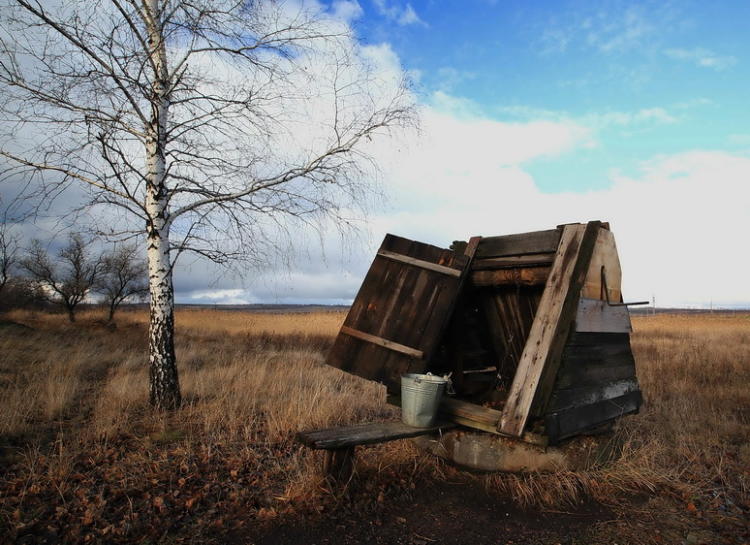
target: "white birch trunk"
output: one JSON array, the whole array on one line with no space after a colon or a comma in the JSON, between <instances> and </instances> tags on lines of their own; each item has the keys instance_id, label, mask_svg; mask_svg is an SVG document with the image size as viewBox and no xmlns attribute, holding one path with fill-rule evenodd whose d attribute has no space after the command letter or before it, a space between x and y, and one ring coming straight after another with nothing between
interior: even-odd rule
<instances>
[{"instance_id":1,"label":"white birch trunk","mask_svg":"<svg viewBox=\"0 0 750 545\"><path fill-rule=\"evenodd\" d=\"M147 0L147 24L151 57L155 71L152 102L152 115L148 130L146 149L148 174L147 178L146 209L148 214L147 229L147 249L150 296L149 358L150 366L150 402L155 407L169 409L179 406L181 400L174 345L174 298L170 252L170 223L168 215L168 192L165 184L166 170L165 150L166 144L166 133L169 109L166 52L160 29L161 8L158 0Z\"/></svg>"}]
</instances>

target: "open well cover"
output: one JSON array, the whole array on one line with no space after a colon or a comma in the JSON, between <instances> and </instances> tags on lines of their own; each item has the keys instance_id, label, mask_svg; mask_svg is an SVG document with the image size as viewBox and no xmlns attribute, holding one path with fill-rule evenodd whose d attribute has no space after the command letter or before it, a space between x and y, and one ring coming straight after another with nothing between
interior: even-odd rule
<instances>
[{"instance_id":1,"label":"open well cover","mask_svg":"<svg viewBox=\"0 0 750 545\"><path fill-rule=\"evenodd\" d=\"M621 273L614 237L605 223L564 225L550 230L457 242L447 250L387 234L327 359L328 364L368 379L384 383L391 394L399 394L401 373L411 372L452 373L458 395L441 406L445 415L464 425L520 438L531 430L552 442L597 428L626 413L637 411L641 400L630 343L630 319L620 291Z\"/></svg>"}]
</instances>

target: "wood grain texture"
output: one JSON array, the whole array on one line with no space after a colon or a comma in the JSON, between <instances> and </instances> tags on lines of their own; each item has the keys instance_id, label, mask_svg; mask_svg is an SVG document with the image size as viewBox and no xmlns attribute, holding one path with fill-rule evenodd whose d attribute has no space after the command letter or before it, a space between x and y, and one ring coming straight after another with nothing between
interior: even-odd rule
<instances>
[{"instance_id":1,"label":"wood grain texture","mask_svg":"<svg viewBox=\"0 0 750 545\"><path fill-rule=\"evenodd\" d=\"M527 287L520 287L516 286L480 291L482 308L484 316L490 326L490 337L496 357L496 365L498 369L498 375L505 386L509 387L514 377L535 317L543 291L543 286Z\"/></svg>"},{"instance_id":2,"label":"wood grain texture","mask_svg":"<svg viewBox=\"0 0 750 545\"><path fill-rule=\"evenodd\" d=\"M597 299L590 299L582 297L579 302L576 317L575 331L580 332L599 332L622 333L629 333L632 329L628 308L624 306L611 306L605 301Z\"/></svg>"},{"instance_id":3,"label":"wood grain texture","mask_svg":"<svg viewBox=\"0 0 750 545\"><path fill-rule=\"evenodd\" d=\"M579 386L555 390L549 405L548 412L555 412L570 408L594 404L603 401L616 398L640 389L637 380L632 376L627 378L608 382L604 382L594 385Z\"/></svg>"},{"instance_id":4,"label":"wood grain texture","mask_svg":"<svg viewBox=\"0 0 750 545\"><path fill-rule=\"evenodd\" d=\"M465 276L455 277L390 259L377 254L370 268L344 322L343 326L423 352L421 359L343 333L338 335L326 360L328 364L364 378L384 383L391 392L400 391L400 377L403 373L424 371L440 342ZM470 257L444 249L387 234L379 250L389 252L446 267L467 271Z\"/></svg>"},{"instance_id":5,"label":"wood grain texture","mask_svg":"<svg viewBox=\"0 0 750 545\"><path fill-rule=\"evenodd\" d=\"M418 428L399 422L377 422L373 423L366 423L349 426L299 432L296 437L299 442L310 448L317 449L338 449L363 445L373 444L434 433L444 429L451 429L456 425L449 422L440 422L428 428Z\"/></svg>"},{"instance_id":6,"label":"wood grain texture","mask_svg":"<svg viewBox=\"0 0 750 545\"><path fill-rule=\"evenodd\" d=\"M502 257L538 253L553 253L557 251L561 235L561 230L554 229L552 230L538 231L511 235L483 238L476 252L477 259L485 258Z\"/></svg>"},{"instance_id":7,"label":"wood grain texture","mask_svg":"<svg viewBox=\"0 0 750 545\"><path fill-rule=\"evenodd\" d=\"M571 335L563 353L561 366L559 370L555 390L578 387L594 387L616 381L631 379L635 379L636 375L635 364L630 344L629 333L586 333L576 332Z\"/></svg>"},{"instance_id":8,"label":"wood grain texture","mask_svg":"<svg viewBox=\"0 0 750 545\"><path fill-rule=\"evenodd\" d=\"M542 286L545 284L550 272L551 267L532 267L528 268L517 268L494 270L480 270L472 271L469 275L469 280L472 285L476 287L505 286Z\"/></svg>"},{"instance_id":9,"label":"wood grain texture","mask_svg":"<svg viewBox=\"0 0 750 545\"><path fill-rule=\"evenodd\" d=\"M580 434L626 414L637 412L642 402L641 391L637 390L615 398L588 405L576 407L551 413L545 416L545 429L552 445L565 438Z\"/></svg>"},{"instance_id":10,"label":"wood grain texture","mask_svg":"<svg viewBox=\"0 0 750 545\"><path fill-rule=\"evenodd\" d=\"M385 339L356 330L347 326L342 326L340 332L340 333L360 339L406 355L417 359L421 359L425 356L421 350L417 350Z\"/></svg>"},{"instance_id":11,"label":"wood grain texture","mask_svg":"<svg viewBox=\"0 0 750 545\"><path fill-rule=\"evenodd\" d=\"M581 297L592 299L605 299L602 295L601 268L604 267L606 276L610 302L620 302L622 297L621 288L622 273L616 243L612 232L602 228L598 234L594 250L584 284Z\"/></svg>"},{"instance_id":12,"label":"wood grain texture","mask_svg":"<svg viewBox=\"0 0 750 545\"><path fill-rule=\"evenodd\" d=\"M590 222L586 225L569 225L564 227L557 253L519 363L499 425L498 430L505 434L518 437L522 434L534 402L541 405L545 404L551 392L567 336L574 319L581 288L589 265L600 226L599 222Z\"/></svg>"},{"instance_id":13,"label":"wood grain texture","mask_svg":"<svg viewBox=\"0 0 750 545\"><path fill-rule=\"evenodd\" d=\"M437 264L427 261L406 256L384 250L380 250L377 255L414 266L419 267L444 274L457 277L461 276L461 270Z\"/></svg>"},{"instance_id":14,"label":"wood grain texture","mask_svg":"<svg viewBox=\"0 0 750 545\"><path fill-rule=\"evenodd\" d=\"M549 254L535 254L507 257L493 258L477 259L472 262L471 271L486 270L490 270L525 267L550 267L554 259L554 253Z\"/></svg>"}]
</instances>

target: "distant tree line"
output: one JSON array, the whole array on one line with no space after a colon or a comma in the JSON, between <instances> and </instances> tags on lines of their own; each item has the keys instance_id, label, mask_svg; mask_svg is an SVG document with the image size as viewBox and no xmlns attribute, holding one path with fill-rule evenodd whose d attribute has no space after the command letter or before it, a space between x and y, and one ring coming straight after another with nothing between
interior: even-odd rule
<instances>
[{"instance_id":1,"label":"distant tree line","mask_svg":"<svg viewBox=\"0 0 750 545\"><path fill-rule=\"evenodd\" d=\"M135 245L119 245L107 251L95 252L92 243L79 233L71 233L68 237L66 244L55 253L50 253L39 240L33 240L28 248L22 248L17 234L11 232L5 224L0 229L0 310L9 310L15 308L44 308L54 305L64 310L72 323L76 318L76 311L82 302L95 302L106 306L109 323L113 320L117 310L122 303L141 300L148 295L147 268L145 260L138 257Z\"/></svg>"}]
</instances>

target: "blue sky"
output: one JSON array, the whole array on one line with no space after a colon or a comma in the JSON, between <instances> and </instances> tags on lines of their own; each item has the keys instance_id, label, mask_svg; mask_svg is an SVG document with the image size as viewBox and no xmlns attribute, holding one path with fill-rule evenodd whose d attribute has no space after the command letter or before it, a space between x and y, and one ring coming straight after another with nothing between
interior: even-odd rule
<instances>
[{"instance_id":1,"label":"blue sky","mask_svg":"<svg viewBox=\"0 0 750 545\"><path fill-rule=\"evenodd\" d=\"M616 239L623 272L623 293L627 300L655 299L660 306L705 307L750 307L750 110L747 97L750 89L750 1L564 2L493 0L436 1L400 0L286 0L282 6L292 16L311 8L336 31L352 31L354 58L372 68L372 75L388 91L404 76L411 80L421 128L374 140L364 151L380 166L378 180L386 198L374 209L356 238L342 240L335 227L323 232L290 229L294 246L280 261L232 274L194 257L182 258L175 270L176 299L181 303L348 303L353 299L384 235L389 233L445 247L455 240L547 229L563 223L608 220ZM55 216L64 215L61 208L24 226L24 237L60 238ZM293 126L304 142L305 131L327 126L303 117ZM330 93L323 87L315 104L330 107ZM329 64L312 65L309 74L325 74Z\"/></svg>"},{"instance_id":2,"label":"blue sky","mask_svg":"<svg viewBox=\"0 0 750 545\"><path fill-rule=\"evenodd\" d=\"M343 252L331 236L325 240L325 259L307 253L287 275L269 274L241 284L228 281L196 291L197 273L178 274L178 300L185 302L349 302L355 293L385 232L446 247L452 240L546 229L562 223L609 220L616 238L623 271L623 291L627 300L656 300L658 306L705 307L750 307L750 255L746 238L750 232L750 110L747 103L750 78L749 2L581 2L337 0L320 7L352 27L364 54L382 74L410 76L421 117L421 132L385 143L373 154L380 164L387 205L371 216L367 235ZM721 269L721 280L717 282L717 264L732 263Z\"/></svg>"},{"instance_id":3,"label":"blue sky","mask_svg":"<svg viewBox=\"0 0 750 545\"><path fill-rule=\"evenodd\" d=\"M423 101L429 102L437 91L470 100L483 116L502 121L569 118L597 125L598 145L566 156L539 160L526 166L544 191L580 191L600 188L610 183L608 173L615 170L630 174L641 160L659 153L670 154L689 149L716 149L744 153L750 148L750 112L746 99L749 86L747 23L750 18L750 2L582 2L454 1L402 2L381 0L360 2L362 17L353 24L364 43L389 43L413 78Z\"/></svg>"}]
</instances>

